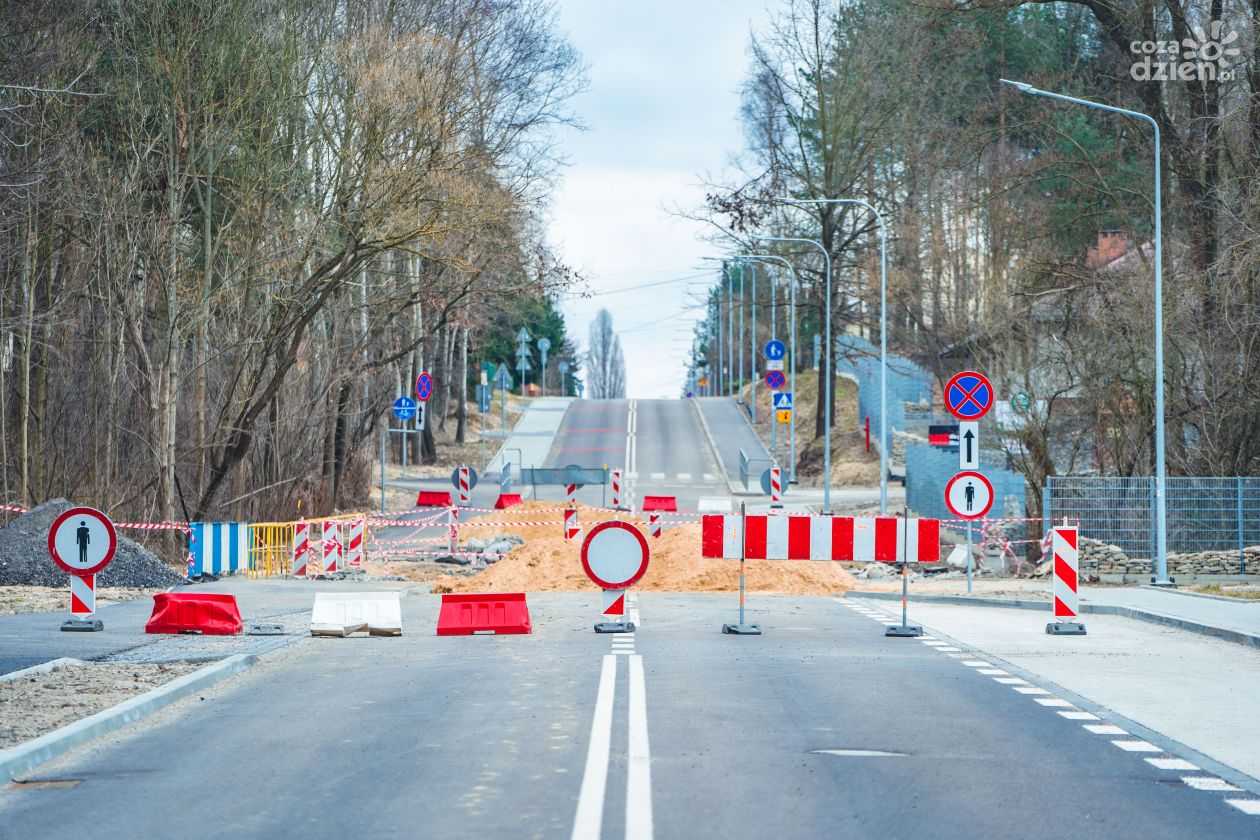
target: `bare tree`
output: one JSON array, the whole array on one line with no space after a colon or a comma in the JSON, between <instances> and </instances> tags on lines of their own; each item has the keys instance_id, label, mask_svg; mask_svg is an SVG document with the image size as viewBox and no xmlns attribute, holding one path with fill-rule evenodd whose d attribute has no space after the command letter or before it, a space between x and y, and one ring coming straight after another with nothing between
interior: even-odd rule
<instances>
[{"instance_id":1,"label":"bare tree","mask_svg":"<svg viewBox=\"0 0 1260 840\"><path fill-rule=\"evenodd\" d=\"M601 309L590 327L590 340L587 356L588 385L591 389L591 396L595 398L625 398L625 366L620 340L613 328L612 317L607 309Z\"/></svg>"}]
</instances>

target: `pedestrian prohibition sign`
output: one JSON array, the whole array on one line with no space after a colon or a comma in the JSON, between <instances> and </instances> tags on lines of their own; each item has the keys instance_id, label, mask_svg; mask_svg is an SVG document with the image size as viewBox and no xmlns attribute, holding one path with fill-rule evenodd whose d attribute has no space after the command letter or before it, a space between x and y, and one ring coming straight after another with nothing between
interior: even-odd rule
<instances>
[{"instance_id":1,"label":"pedestrian prohibition sign","mask_svg":"<svg viewBox=\"0 0 1260 840\"><path fill-rule=\"evenodd\" d=\"M427 401L431 395L432 391L433 383L431 375L427 372L422 372L417 379L416 386L417 399L422 402Z\"/></svg>"},{"instance_id":2,"label":"pedestrian prohibition sign","mask_svg":"<svg viewBox=\"0 0 1260 840\"><path fill-rule=\"evenodd\" d=\"M992 385L986 377L974 371L963 371L952 377L945 385L944 396L947 409L960 420L977 420L984 416L992 406L994 398Z\"/></svg>"},{"instance_id":3,"label":"pedestrian prohibition sign","mask_svg":"<svg viewBox=\"0 0 1260 840\"><path fill-rule=\"evenodd\" d=\"M786 379L782 371L772 370L766 373L765 378L765 383L768 388L775 391L782 389L786 383Z\"/></svg>"},{"instance_id":4,"label":"pedestrian prohibition sign","mask_svg":"<svg viewBox=\"0 0 1260 840\"><path fill-rule=\"evenodd\" d=\"M982 474L975 471L963 471L956 474L947 484L945 490L945 502L952 513L961 519L977 519L987 515L993 503L994 492L990 481Z\"/></svg>"},{"instance_id":5,"label":"pedestrian prohibition sign","mask_svg":"<svg viewBox=\"0 0 1260 840\"><path fill-rule=\"evenodd\" d=\"M106 567L113 558L117 544L116 532L110 519L100 511L87 507L73 507L61 514L53 523L48 533L48 548L53 560L67 573L81 577L94 575Z\"/></svg>"}]
</instances>

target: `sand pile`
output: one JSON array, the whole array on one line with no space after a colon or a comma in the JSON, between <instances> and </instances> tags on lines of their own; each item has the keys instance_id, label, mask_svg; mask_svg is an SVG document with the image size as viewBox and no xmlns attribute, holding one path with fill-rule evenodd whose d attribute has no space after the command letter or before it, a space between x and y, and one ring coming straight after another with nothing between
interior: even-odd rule
<instances>
[{"instance_id":1,"label":"sand pile","mask_svg":"<svg viewBox=\"0 0 1260 840\"><path fill-rule=\"evenodd\" d=\"M580 563L580 542L568 542L553 534L534 539L516 548L494 566L472 578L434 584L433 592L598 591L586 576ZM693 523L666 531L661 538L649 541L651 556L647 573L634 588L639 591L700 592L725 592L738 590L738 561L700 557L700 524ZM783 594L834 594L853 589L857 582L840 564L808 561L756 561L746 562L745 584L748 591Z\"/></svg>"}]
</instances>

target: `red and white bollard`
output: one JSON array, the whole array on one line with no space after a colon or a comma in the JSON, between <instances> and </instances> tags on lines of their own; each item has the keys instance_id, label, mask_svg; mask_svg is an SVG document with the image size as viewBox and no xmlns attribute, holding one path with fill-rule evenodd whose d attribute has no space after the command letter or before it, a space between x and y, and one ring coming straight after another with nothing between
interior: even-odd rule
<instances>
[{"instance_id":1,"label":"red and white bollard","mask_svg":"<svg viewBox=\"0 0 1260 840\"><path fill-rule=\"evenodd\" d=\"M1053 576L1053 615L1055 620L1046 626L1046 633L1052 635L1086 635L1085 626L1078 619L1079 606L1078 583L1079 553L1077 528L1065 525L1052 528Z\"/></svg>"},{"instance_id":2,"label":"red and white bollard","mask_svg":"<svg viewBox=\"0 0 1260 840\"><path fill-rule=\"evenodd\" d=\"M70 575L71 613L76 618L89 618L96 613L96 598L95 593L96 575Z\"/></svg>"},{"instance_id":3,"label":"red and white bollard","mask_svg":"<svg viewBox=\"0 0 1260 840\"><path fill-rule=\"evenodd\" d=\"M771 466L770 472L771 507L782 507L782 492L781 471L778 466Z\"/></svg>"},{"instance_id":4,"label":"red and white bollard","mask_svg":"<svg viewBox=\"0 0 1260 840\"><path fill-rule=\"evenodd\" d=\"M348 522L349 533L346 546L347 564L352 570L362 570L364 558L364 541L365 521L362 516Z\"/></svg>"},{"instance_id":5,"label":"red and white bollard","mask_svg":"<svg viewBox=\"0 0 1260 840\"><path fill-rule=\"evenodd\" d=\"M614 468L611 472L612 502L613 509L621 509L622 505L621 500L621 488L622 470Z\"/></svg>"},{"instance_id":6,"label":"red and white bollard","mask_svg":"<svg viewBox=\"0 0 1260 840\"><path fill-rule=\"evenodd\" d=\"M324 575L334 574L340 571L339 564L343 551L341 524L340 520L325 520L322 525L321 540L322 553L323 557L322 570Z\"/></svg>"},{"instance_id":7,"label":"red and white bollard","mask_svg":"<svg viewBox=\"0 0 1260 840\"><path fill-rule=\"evenodd\" d=\"M654 538L660 538L662 530L659 513L655 512L651 512L649 515L649 535Z\"/></svg>"},{"instance_id":8,"label":"red and white bollard","mask_svg":"<svg viewBox=\"0 0 1260 840\"><path fill-rule=\"evenodd\" d=\"M576 502L576 494L577 486L574 484L567 484L567 490L566 501L569 506L573 506Z\"/></svg>"},{"instance_id":9,"label":"red and white bollard","mask_svg":"<svg viewBox=\"0 0 1260 840\"><path fill-rule=\"evenodd\" d=\"M309 525L304 520L294 523L292 575L296 577L307 577L311 550L309 539Z\"/></svg>"},{"instance_id":10,"label":"red and white bollard","mask_svg":"<svg viewBox=\"0 0 1260 840\"><path fill-rule=\"evenodd\" d=\"M460 466L458 472L458 481L459 485L458 490L460 505L467 506L470 501L470 481L469 468L466 466Z\"/></svg>"},{"instance_id":11,"label":"red and white bollard","mask_svg":"<svg viewBox=\"0 0 1260 840\"><path fill-rule=\"evenodd\" d=\"M564 526L565 540L572 541L579 539L581 532L577 517L577 510L573 508L566 508L564 514Z\"/></svg>"},{"instance_id":12,"label":"red and white bollard","mask_svg":"<svg viewBox=\"0 0 1260 840\"><path fill-rule=\"evenodd\" d=\"M448 552L453 555L458 551L458 508L452 507L448 509Z\"/></svg>"}]
</instances>

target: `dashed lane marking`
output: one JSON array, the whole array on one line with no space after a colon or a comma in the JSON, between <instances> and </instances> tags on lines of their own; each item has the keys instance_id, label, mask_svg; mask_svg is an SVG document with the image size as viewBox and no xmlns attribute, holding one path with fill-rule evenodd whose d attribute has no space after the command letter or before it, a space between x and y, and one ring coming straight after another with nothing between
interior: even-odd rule
<instances>
[{"instance_id":1,"label":"dashed lane marking","mask_svg":"<svg viewBox=\"0 0 1260 840\"><path fill-rule=\"evenodd\" d=\"M1260 799L1225 799L1226 803L1249 815L1260 815Z\"/></svg>"},{"instance_id":2,"label":"dashed lane marking","mask_svg":"<svg viewBox=\"0 0 1260 840\"><path fill-rule=\"evenodd\" d=\"M1073 704L1066 700L1058 698L1048 698L1034 697L1035 702L1045 707L1058 708L1072 708Z\"/></svg>"},{"instance_id":3,"label":"dashed lane marking","mask_svg":"<svg viewBox=\"0 0 1260 840\"><path fill-rule=\"evenodd\" d=\"M1161 752L1162 750L1154 745L1142 740L1114 740L1110 742L1115 746L1128 752Z\"/></svg>"},{"instance_id":4,"label":"dashed lane marking","mask_svg":"<svg viewBox=\"0 0 1260 840\"><path fill-rule=\"evenodd\" d=\"M1099 720L1099 717L1089 712L1073 710L1074 711L1061 711L1057 713L1063 717L1070 720Z\"/></svg>"},{"instance_id":5,"label":"dashed lane marking","mask_svg":"<svg viewBox=\"0 0 1260 840\"><path fill-rule=\"evenodd\" d=\"M1101 735L1130 735L1127 731L1114 725L1104 724L1093 725L1087 724L1082 727L1091 733Z\"/></svg>"},{"instance_id":6,"label":"dashed lane marking","mask_svg":"<svg viewBox=\"0 0 1260 840\"><path fill-rule=\"evenodd\" d=\"M1014 690L1022 694L1032 696L1049 695L1048 691L1039 687L1030 685L1020 685L1018 686L1012 686Z\"/></svg>"},{"instance_id":7,"label":"dashed lane marking","mask_svg":"<svg viewBox=\"0 0 1260 840\"><path fill-rule=\"evenodd\" d=\"M1219 778L1202 776L1187 776L1181 777L1181 781L1188 786L1198 790L1221 792L1233 792L1242 790L1242 789Z\"/></svg>"},{"instance_id":8,"label":"dashed lane marking","mask_svg":"<svg viewBox=\"0 0 1260 840\"><path fill-rule=\"evenodd\" d=\"M646 711L645 686L643 659L641 655L634 655L629 660L629 723L625 834L626 840L653 840L653 824L651 790L651 762Z\"/></svg>"},{"instance_id":9,"label":"dashed lane marking","mask_svg":"<svg viewBox=\"0 0 1260 840\"><path fill-rule=\"evenodd\" d=\"M1200 769L1197 765L1183 759L1177 758L1151 758L1149 757L1144 760L1159 769L1166 770L1196 771Z\"/></svg>"}]
</instances>

